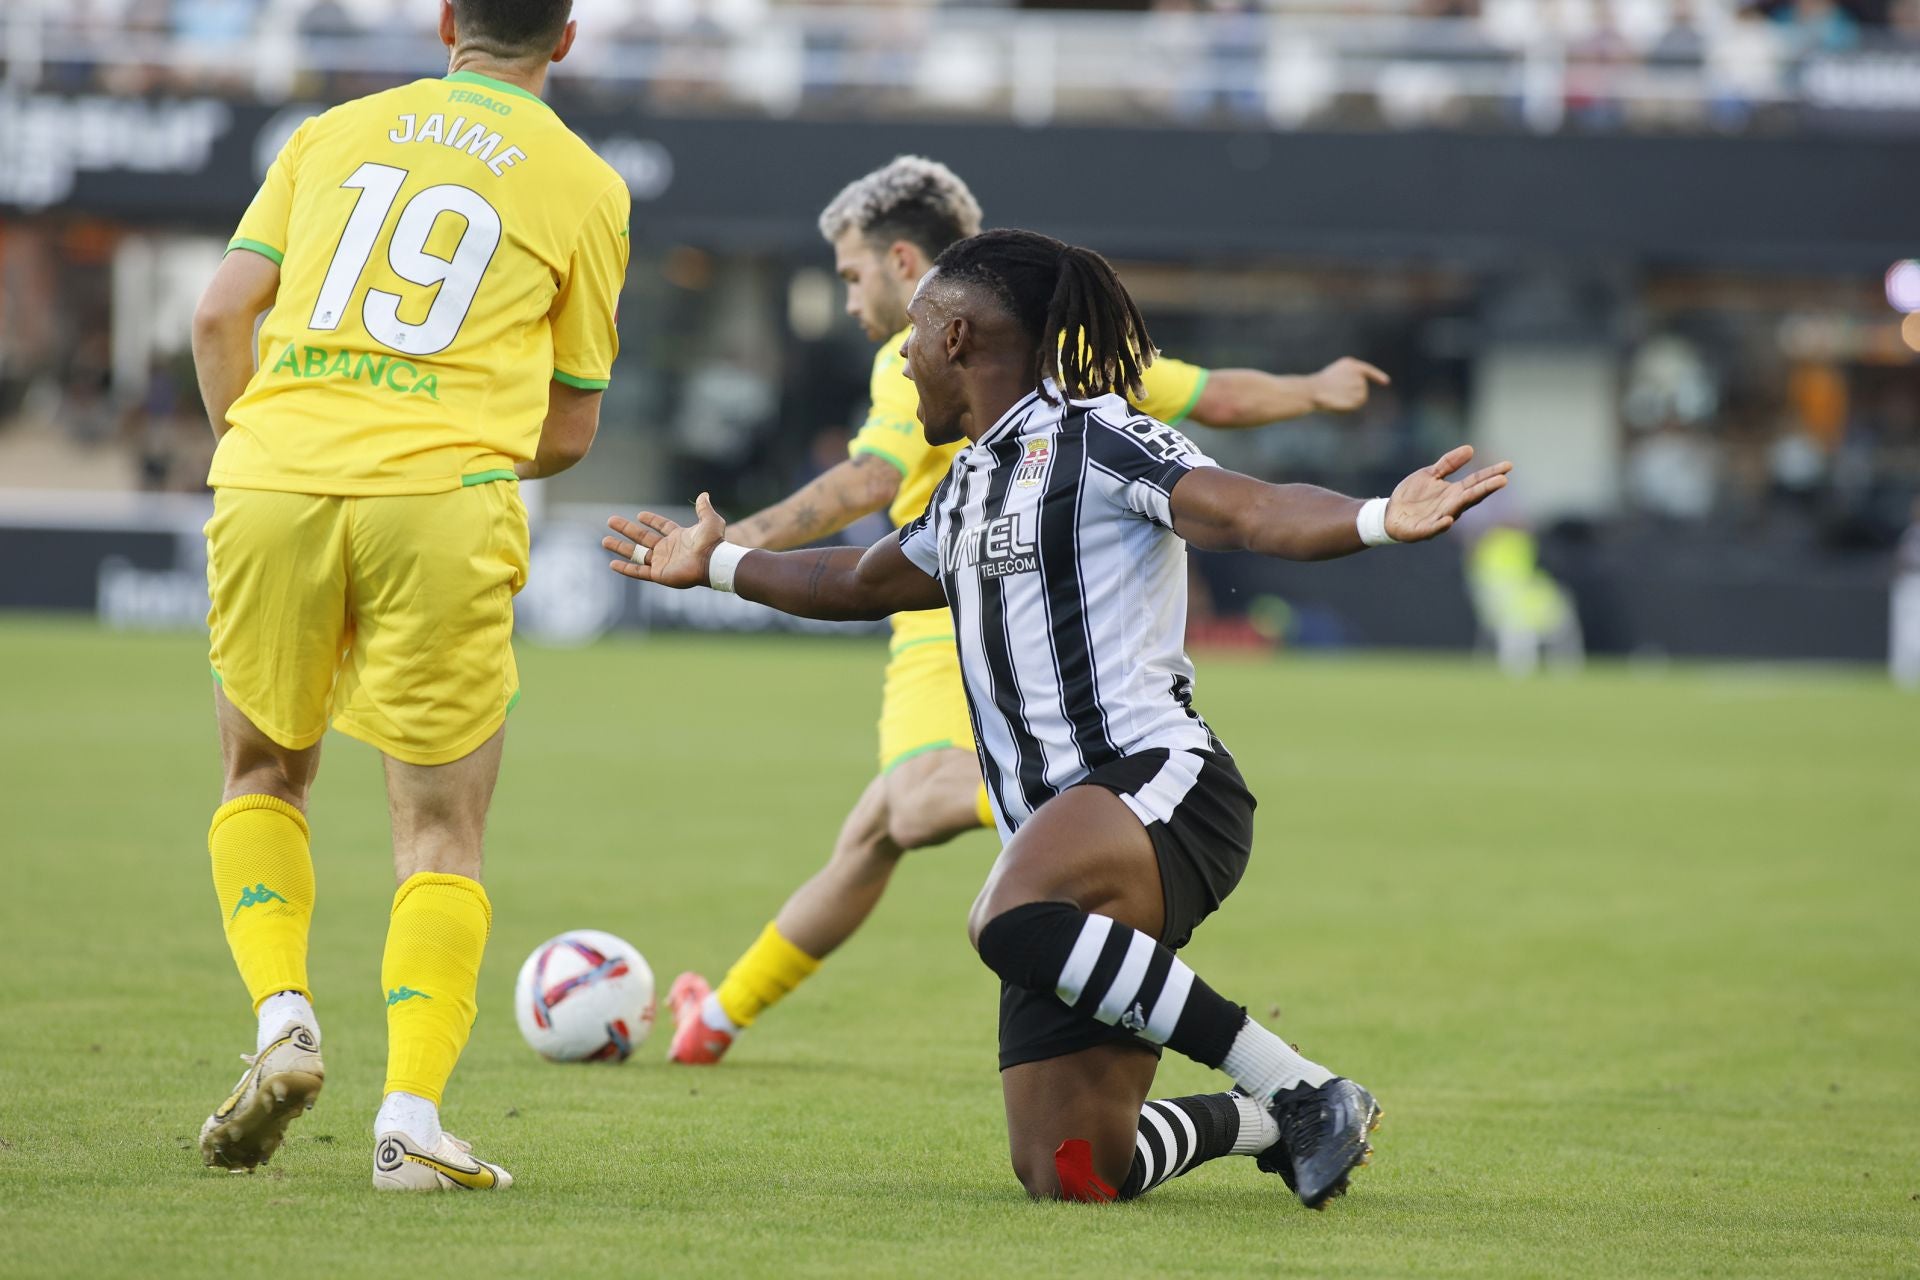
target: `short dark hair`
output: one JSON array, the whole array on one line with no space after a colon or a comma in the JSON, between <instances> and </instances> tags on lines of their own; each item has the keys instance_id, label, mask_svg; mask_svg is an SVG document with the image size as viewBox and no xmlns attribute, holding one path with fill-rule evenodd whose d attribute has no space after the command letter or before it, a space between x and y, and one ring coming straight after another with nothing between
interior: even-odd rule
<instances>
[{"instance_id":1,"label":"short dark hair","mask_svg":"<svg viewBox=\"0 0 1920 1280\"><path fill-rule=\"evenodd\" d=\"M571 15L572 0L452 0L456 27L462 43L498 58L512 60L551 55Z\"/></svg>"},{"instance_id":2,"label":"short dark hair","mask_svg":"<svg viewBox=\"0 0 1920 1280\"><path fill-rule=\"evenodd\" d=\"M989 231L957 242L940 254L934 265L941 281L981 287L993 295L1037 347L1042 377L1052 377L1069 399L1087 399L1108 394L1142 395L1141 375L1156 354L1139 309L1107 261L1097 252L1030 231L1006 229Z\"/></svg>"}]
</instances>

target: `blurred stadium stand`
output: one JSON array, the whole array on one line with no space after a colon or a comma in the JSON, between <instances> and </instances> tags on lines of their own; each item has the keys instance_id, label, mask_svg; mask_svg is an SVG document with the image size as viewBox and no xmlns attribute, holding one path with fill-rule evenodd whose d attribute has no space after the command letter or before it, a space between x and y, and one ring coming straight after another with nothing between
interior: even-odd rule
<instances>
[{"instance_id":1,"label":"blurred stadium stand","mask_svg":"<svg viewBox=\"0 0 1920 1280\"><path fill-rule=\"evenodd\" d=\"M1435 127L1734 131L1802 127L1831 113L1909 112L1920 106L1920 4L1901 0L1381 0L1155 0L1154 4L1074 5L1071 12L988 4L889 3L800 6L761 0L579 0L574 11L590 35L567 70L578 86L651 111L1011 119L1027 124L1128 119L1174 122L1228 121L1278 127ZM431 5L344 0L10 0L4 37L13 87L129 94L217 89L272 101L313 94L339 99L409 76L439 57Z\"/></svg>"},{"instance_id":2,"label":"blurred stadium stand","mask_svg":"<svg viewBox=\"0 0 1920 1280\"><path fill-rule=\"evenodd\" d=\"M796 6L757 0L575 0L583 39L554 77L555 103L634 188L635 256L623 309L624 350L594 462L550 486L557 501L627 503L712 489L739 511L831 464L862 401L871 348L846 321L813 215L842 182L905 150L944 158L973 183L992 222L1030 225L1096 245L1119 260L1165 349L1204 363L1308 370L1344 353L1381 363L1397 380L1363 415L1205 441L1225 461L1258 472L1372 492L1462 434L1524 468L1502 518L1539 530L1543 562L1573 590L1592 650L1870 658L1884 654L1890 554L1920 487L1920 321L1893 265L1919 255L1920 0L1284 0L1058 8L915 4ZM197 492L210 448L185 350L190 307L268 159L299 120L326 105L443 67L427 0L6 0L0 32L0 496L90 490ZM1469 644L1475 631L1451 548L1427 549L1444 570L1417 583L1367 559L1336 575L1209 559L1204 572L1220 609L1277 596L1297 642ZM1446 623L1415 630L1404 602L1421 590L1447 600Z\"/></svg>"}]
</instances>

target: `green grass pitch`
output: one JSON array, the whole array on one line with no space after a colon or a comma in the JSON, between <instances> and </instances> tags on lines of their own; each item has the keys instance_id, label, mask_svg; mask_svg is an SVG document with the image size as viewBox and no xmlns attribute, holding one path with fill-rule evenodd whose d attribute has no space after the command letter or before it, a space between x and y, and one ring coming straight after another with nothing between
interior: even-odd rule
<instances>
[{"instance_id":1,"label":"green grass pitch","mask_svg":"<svg viewBox=\"0 0 1920 1280\"><path fill-rule=\"evenodd\" d=\"M497 914L474 1038L448 1096L447 1123L521 1179L502 1196L376 1197L366 1183L384 1051L377 961L392 886L376 756L358 743L332 738L313 810L320 892L312 968L327 1039L328 1090L268 1169L250 1178L203 1171L193 1146L200 1121L235 1078L252 1025L220 931L203 852L218 772L202 644L192 636L134 637L51 621L7 622L0 638L0 1275L503 1274L1162 1276L1871 1276L1920 1274L1920 705L1869 673L1610 668L1518 686L1454 660L1202 658L1199 699L1261 797L1258 851L1245 883L1186 953L1198 970L1322 1060L1372 1086L1388 1110L1375 1163L1326 1214L1307 1213L1247 1159L1215 1163L1127 1207L1028 1204L1008 1171L993 1056L995 983L966 947L962 922L995 849L985 833L909 858L871 926L711 1071L667 1067L665 1025L625 1067L544 1065L522 1046L512 1021L510 983L532 945L567 926L611 929L642 947L663 985L682 967L721 971L821 857L870 771L881 653L877 643L760 638L623 640L576 652L522 651L526 696L514 716L490 833L488 879ZM1223 1088L1222 1078L1169 1057L1163 1093Z\"/></svg>"}]
</instances>

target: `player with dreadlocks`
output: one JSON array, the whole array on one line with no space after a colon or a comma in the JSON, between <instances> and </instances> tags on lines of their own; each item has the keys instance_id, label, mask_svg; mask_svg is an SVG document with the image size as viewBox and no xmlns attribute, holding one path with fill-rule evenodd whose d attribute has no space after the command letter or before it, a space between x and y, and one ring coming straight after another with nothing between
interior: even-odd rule
<instances>
[{"instance_id":1,"label":"player with dreadlocks","mask_svg":"<svg viewBox=\"0 0 1920 1280\"><path fill-rule=\"evenodd\" d=\"M938 609L894 615L880 701L877 771L848 812L825 863L793 890L714 988L695 970L677 976L665 1002L676 1022L668 1057L685 1065L716 1065L760 1017L810 979L874 912L903 856L995 822L979 769L949 612ZM981 230L982 208L966 184L947 167L924 157L902 156L846 185L826 206L818 221L846 290L846 310L879 345L870 372L868 414L849 447L849 457L767 509L733 523L729 537L742 545L770 550L795 549L837 532L870 513L884 511L896 527L920 517L961 443L931 447L920 433L912 384L901 377L907 307L916 285L944 249ZM1139 411L1172 424L1187 419L1215 428L1250 428L1314 413L1357 410L1386 375L1366 363L1346 357L1313 374L1292 377L1249 368L1209 369L1163 357L1146 372L1131 402Z\"/></svg>"},{"instance_id":2,"label":"player with dreadlocks","mask_svg":"<svg viewBox=\"0 0 1920 1280\"><path fill-rule=\"evenodd\" d=\"M1251 853L1254 801L1228 752L1192 707L1192 665L1183 650L1187 545L1312 561L1435 536L1506 483L1507 462L1449 481L1473 456L1464 445L1404 479L1389 497L1361 501L1307 485L1273 485L1220 468L1177 431L1130 408L1124 398L1155 354L1138 310L1101 256L1029 231L992 231L949 247L914 293L903 354L928 442L969 441L922 517L869 548L768 553L725 542L725 525L703 495L687 528L650 513L610 520L614 568L630 577L682 588L704 584L807 617L870 618L945 605L951 608L980 758L1005 846L971 912L969 938L1001 981L1000 1060L1013 1166L1032 1196L1125 1200L1216 1156L1251 1154L1315 1209L1345 1189L1380 1112L1367 1090L1306 1058L1199 977L1174 954L1239 881ZM1232 1092L1145 1102L1163 1045L1232 1077Z\"/></svg>"}]
</instances>

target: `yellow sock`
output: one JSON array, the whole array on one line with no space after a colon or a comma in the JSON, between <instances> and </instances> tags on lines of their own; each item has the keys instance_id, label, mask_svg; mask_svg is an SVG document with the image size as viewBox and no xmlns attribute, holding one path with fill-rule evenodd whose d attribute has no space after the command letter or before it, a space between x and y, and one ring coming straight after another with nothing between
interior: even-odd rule
<instances>
[{"instance_id":1,"label":"yellow sock","mask_svg":"<svg viewBox=\"0 0 1920 1280\"><path fill-rule=\"evenodd\" d=\"M756 941L731 967L715 996L730 1021L740 1028L748 1027L761 1012L781 1000L819 968L822 961L807 954L781 935L775 924L770 922Z\"/></svg>"},{"instance_id":2,"label":"yellow sock","mask_svg":"<svg viewBox=\"0 0 1920 1280\"><path fill-rule=\"evenodd\" d=\"M246 795L224 804L213 816L208 835L212 874L228 943L256 1010L270 995L294 990L311 999L307 970L308 939L315 898L315 881L309 849L310 830L304 816L290 803L269 795Z\"/></svg>"},{"instance_id":3,"label":"yellow sock","mask_svg":"<svg viewBox=\"0 0 1920 1280\"><path fill-rule=\"evenodd\" d=\"M468 1039L476 1014L477 979L491 924L491 905L484 888L475 880L452 874L420 873L409 877L395 893L381 972L387 1000L389 1048L385 1092L405 1091L437 1103Z\"/></svg>"},{"instance_id":4,"label":"yellow sock","mask_svg":"<svg viewBox=\"0 0 1920 1280\"><path fill-rule=\"evenodd\" d=\"M986 785L983 781L976 792L976 814L982 827L994 828L996 824L989 791Z\"/></svg>"}]
</instances>

